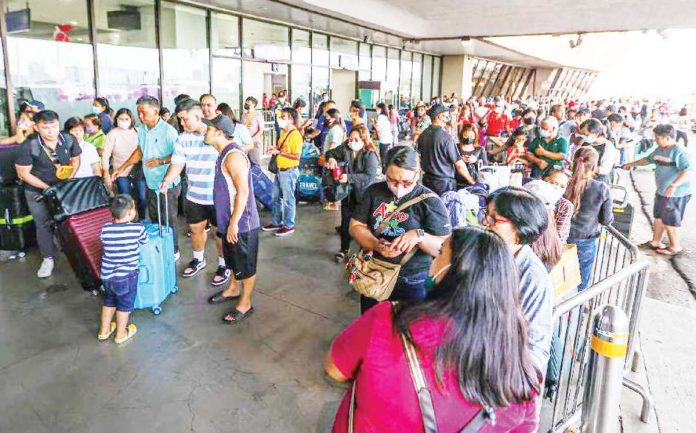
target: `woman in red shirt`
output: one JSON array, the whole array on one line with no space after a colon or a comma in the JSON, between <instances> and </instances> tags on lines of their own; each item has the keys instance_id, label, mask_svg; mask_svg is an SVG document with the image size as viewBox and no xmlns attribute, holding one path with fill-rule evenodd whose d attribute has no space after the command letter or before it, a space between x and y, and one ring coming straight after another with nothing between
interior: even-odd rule
<instances>
[{"instance_id":1,"label":"woman in red shirt","mask_svg":"<svg viewBox=\"0 0 696 433\"><path fill-rule=\"evenodd\" d=\"M334 380L343 381L353 380L355 390L354 433L424 432L421 410L401 340L401 333L414 345L432 400L438 431L442 433L458 432L480 413L483 407L494 408L495 425L488 423L479 431L527 433L535 432L538 427L537 409L539 388L539 380L528 351L526 324L519 301L518 279L513 257L503 240L490 230L470 227L455 231L443 246L441 254L432 262L430 282L435 285L427 300L416 304L400 304L394 307L388 301L378 304L355 321L334 340L327 360L326 371ZM347 433L352 392L348 392L339 407L333 427L333 433Z\"/></svg>"}]
</instances>

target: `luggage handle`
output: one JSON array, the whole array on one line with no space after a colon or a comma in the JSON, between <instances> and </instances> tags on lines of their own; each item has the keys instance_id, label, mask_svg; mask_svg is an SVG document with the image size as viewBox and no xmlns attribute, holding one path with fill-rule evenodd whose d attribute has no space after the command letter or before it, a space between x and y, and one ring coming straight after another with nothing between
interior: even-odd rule
<instances>
[{"instance_id":1,"label":"luggage handle","mask_svg":"<svg viewBox=\"0 0 696 433\"><path fill-rule=\"evenodd\" d=\"M141 281L144 283L146 283L150 281L150 272L148 267L146 266L141 266L143 265L139 266L139 281Z\"/></svg>"},{"instance_id":2,"label":"luggage handle","mask_svg":"<svg viewBox=\"0 0 696 433\"><path fill-rule=\"evenodd\" d=\"M622 208L626 208L628 204L629 199L627 190L625 187L617 185L611 185L610 188L611 191L618 191L623 192L623 199L620 201L615 201L613 197L612 198L613 204L615 207Z\"/></svg>"},{"instance_id":3,"label":"luggage handle","mask_svg":"<svg viewBox=\"0 0 696 433\"><path fill-rule=\"evenodd\" d=\"M160 194L164 195L165 213L165 226L169 226L168 200L167 193L162 194L159 189L155 191L157 198L157 214L158 220L159 236L162 237L163 235L163 230L161 218L161 207Z\"/></svg>"}]
</instances>

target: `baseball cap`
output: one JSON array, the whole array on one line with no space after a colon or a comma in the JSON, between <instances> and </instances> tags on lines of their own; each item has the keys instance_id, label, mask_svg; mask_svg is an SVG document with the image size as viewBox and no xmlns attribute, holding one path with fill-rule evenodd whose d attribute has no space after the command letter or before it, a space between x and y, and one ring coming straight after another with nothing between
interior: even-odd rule
<instances>
[{"instance_id":1,"label":"baseball cap","mask_svg":"<svg viewBox=\"0 0 696 433\"><path fill-rule=\"evenodd\" d=\"M421 107L425 108L426 106L424 102L422 101L418 101L415 106L415 109L417 109Z\"/></svg>"},{"instance_id":2,"label":"baseball cap","mask_svg":"<svg viewBox=\"0 0 696 433\"><path fill-rule=\"evenodd\" d=\"M209 126L212 126L223 132L226 137L231 139L234 134L235 127L234 123L228 116L220 114L211 121L205 118L202 119L203 123Z\"/></svg>"},{"instance_id":3,"label":"baseball cap","mask_svg":"<svg viewBox=\"0 0 696 433\"><path fill-rule=\"evenodd\" d=\"M430 115L431 119L435 119L438 115L444 113L449 112L448 108L447 108L442 104L436 104L431 108Z\"/></svg>"},{"instance_id":4,"label":"baseball cap","mask_svg":"<svg viewBox=\"0 0 696 433\"><path fill-rule=\"evenodd\" d=\"M45 106L43 102L36 100L31 100L33 101L29 101L29 105L30 105L36 108L40 111L41 111L45 109Z\"/></svg>"},{"instance_id":5,"label":"baseball cap","mask_svg":"<svg viewBox=\"0 0 696 433\"><path fill-rule=\"evenodd\" d=\"M534 180L525 184L523 187L529 191L537 195L544 203L545 207L549 210L554 209L557 202L562 197L564 193L563 189L556 187L545 181L541 180Z\"/></svg>"}]
</instances>

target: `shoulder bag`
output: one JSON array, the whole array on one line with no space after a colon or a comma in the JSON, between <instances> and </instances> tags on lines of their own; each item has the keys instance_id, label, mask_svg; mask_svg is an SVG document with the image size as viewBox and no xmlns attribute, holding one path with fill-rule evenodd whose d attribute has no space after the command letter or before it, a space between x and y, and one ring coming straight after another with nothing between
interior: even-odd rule
<instances>
[{"instance_id":1,"label":"shoulder bag","mask_svg":"<svg viewBox=\"0 0 696 433\"><path fill-rule=\"evenodd\" d=\"M278 163L277 161L279 154L276 154L272 155L268 165L268 169L270 173L276 174L279 172ZM280 142L277 147L280 151L289 137L293 132L299 132L295 129L286 135L282 142Z\"/></svg>"},{"instance_id":2,"label":"shoulder bag","mask_svg":"<svg viewBox=\"0 0 696 433\"><path fill-rule=\"evenodd\" d=\"M412 258L417 251L418 247L414 247L411 251L405 254L400 263L391 263L377 258L361 249L349 259L347 266L351 286L362 295L380 301L388 299L392 293L402 266ZM392 213L382 221L375 231L380 233L389 223L392 218L400 212L428 198L437 197L436 193L425 193L402 204Z\"/></svg>"},{"instance_id":3,"label":"shoulder bag","mask_svg":"<svg viewBox=\"0 0 696 433\"><path fill-rule=\"evenodd\" d=\"M414 346L406 337L403 333L400 333L401 342L405 353L415 390L417 395L425 433L437 433L438 431L432 398L426 382L424 373L421 366ZM495 414L493 408L484 407L477 412L474 416L463 428L459 430L459 433L477 433L490 422L491 425L495 425ZM356 382L354 381L352 386L349 410L348 429L348 433L355 433L354 424ZM393 302L392 305L395 315L396 313L397 303Z\"/></svg>"}]
</instances>

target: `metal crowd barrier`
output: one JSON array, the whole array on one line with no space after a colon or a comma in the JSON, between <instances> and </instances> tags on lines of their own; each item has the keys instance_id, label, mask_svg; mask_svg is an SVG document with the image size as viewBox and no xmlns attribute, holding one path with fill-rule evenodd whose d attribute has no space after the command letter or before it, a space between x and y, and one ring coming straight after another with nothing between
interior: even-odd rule
<instances>
[{"instance_id":1,"label":"metal crowd barrier","mask_svg":"<svg viewBox=\"0 0 696 433\"><path fill-rule=\"evenodd\" d=\"M269 147L275 146L276 140L275 120L275 116L272 110L262 110L263 120L264 118L263 130L263 134L261 154L262 157L269 156L268 151Z\"/></svg>"},{"instance_id":2,"label":"metal crowd barrier","mask_svg":"<svg viewBox=\"0 0 696 433\"><path fill-rule=\"evenodd\" d=\"M551 389L546 390L542 408L540 432L560 433L579 426L583 407L584 388L587 384L587 369L590 358L590 344L592 332L592 319L600 307L607 304L617 306L625 312L629 320L629 337L627 354L625 360L625 373L630 368L636 371L638 355L636 345L641 306L646 288L648 261L640 256L637 248L612 227L605 227L599 239L591 283L588 288L557 304L553 309L556 343L557 378L556 385ZM640 394L643 399L642 421L646 423L652 406L652 397L642 386L628 379L624 376L624 386Z\"/></svg>"}]
</instances>

